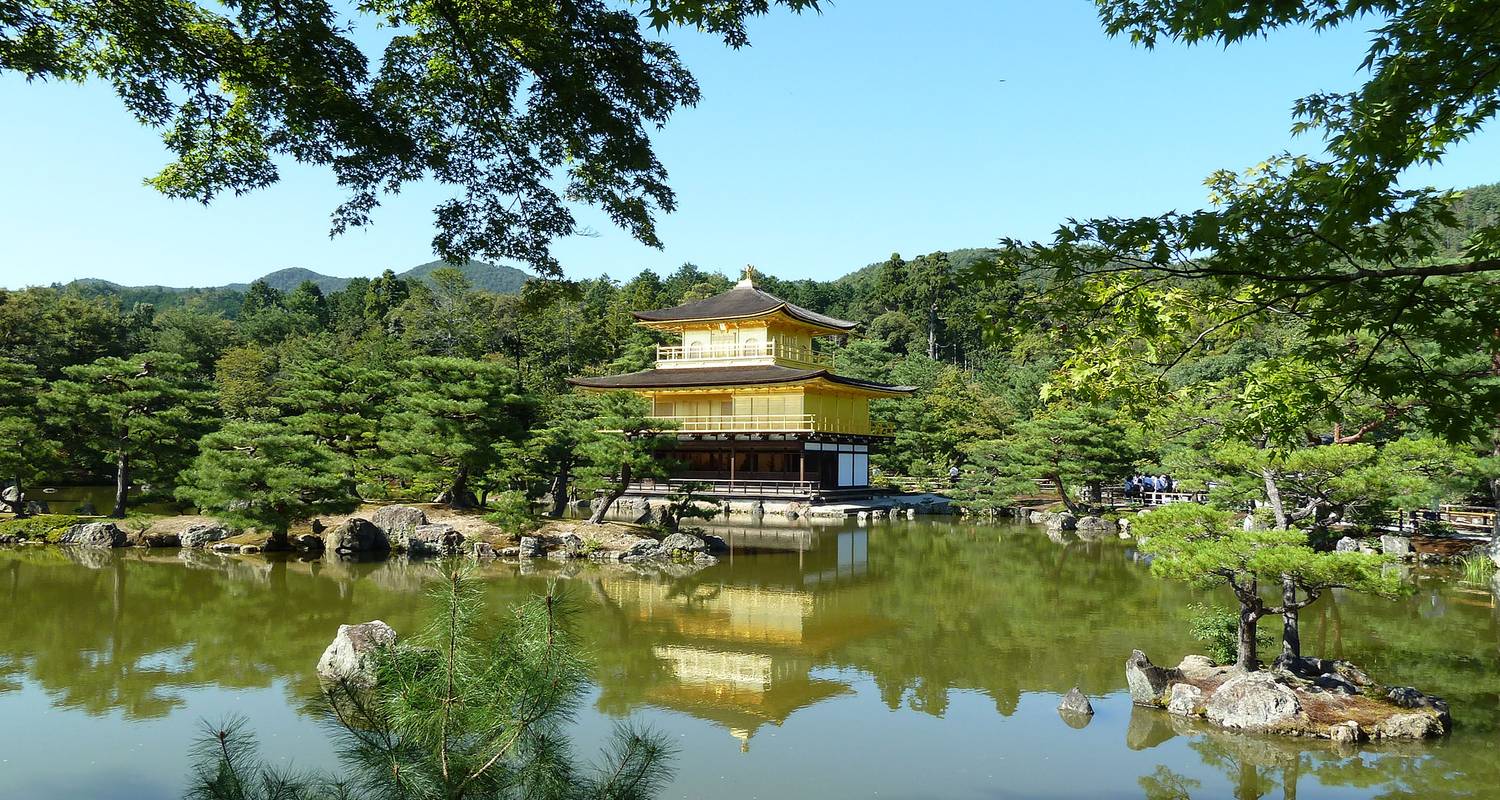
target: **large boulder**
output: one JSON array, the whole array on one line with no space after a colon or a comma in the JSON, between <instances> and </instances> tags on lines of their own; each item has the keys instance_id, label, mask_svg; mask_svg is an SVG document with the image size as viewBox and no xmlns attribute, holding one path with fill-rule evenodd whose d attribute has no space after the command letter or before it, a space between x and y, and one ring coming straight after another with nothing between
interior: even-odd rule
<instances>
[{"instance_id":1,"label":"large boulder","mask_svg":"<svg viewBox=\"0 0 1500 800\"><path fill-rule=\"evenodd\" d=\"M1279 676L1268 672L1250 672L1236 675L1220 686L1208 700L1206 711L1210 720L1226 728L1238 730L1266 732L1286 728L1304 716L1303 709L1294 690Z\"/></svg>"},{"instance_id":2,"label":"large boulder","mask_svg":"<svg viewBox=\"0 0 1500 800\"><path fill-rule=\"evenodd\" d=\"M230 537L232 532L225 525L214 523L196 523L189 526L179 534L180 546L184 548L201 548Z\"/></svg>"},{"instance_id":3,"label":"large boulder","mask_svg":"<svg viewBox=\"0 0 1500 800\"><path fill-rule=\"evenodd\" d=\"M1398 558L1406 558L1412 551L1410 538L1402 536L1388 534L1381 536L1381 548L1383 553L1388 556L1394 556Z\"/></svg>"},{"instance_id":4,"label":"large boulder","mask_svg":"<svg viewBox=\"0 0 1500 800\"><path fill-rule=\"evenodd\" d=\"M403 541L414 533L419 526L427 525L428 521L424 511L418 508L402 505L391 505L379 508L371 516L369 521L382 530L391 541Z\"/></svg>"},{"instance_id":5,"label":"large boulder","mask_svg":"<svg viewBox=\"0 0 1500 800\"><path fill-rule=\"evenodd\" d=\"M530 536L522 536L519 541L519 548L518 553L519 557L528 559L541 557L544 553L541 541L538 537Z\"/></svg>"},{"instance_id":6,"label":"large boulder","mask_svg":"<svg viewBox=\"0 0 1500 800\"><path fill-rule=\"evenodd\" d=\"M385 531L375 525L371 521L356 517L352 517L324 533L323 538L325 551L331 553L346 554L384 552L390 550L390 541Z\"/></svg>"},{"instance_id":7,"label":"large boulder","mask_svg":"<svg viewBox=\"0 0 1500 800\"><path fill-rule=\"evenodd\" d=\"M126 546L128 535L112 522L95 522L71 525L58 539L58 544L71 546L108 548Z\"/></svg>"},{"instance_id":8,"label":"large boulder","mask_svg":"<svg viewBox=\"0 0 1500 800\"><path fill-rule=\"evenodd\" d=\"M1179 677L1176 670L1157 666L1151 663L1148 657L1140 650L1134 650L1125 665L1127 681L1133 702L1140 705L1161 706L1163 696L1172 682Z\"/></svg>"},{"instance_id":9,"label":"large boulder","mask_svg":"<svg viewBox=\"0 0 1500 800\"><path fill-rule=\"evenodd\" d=\"M1360 541L1350 536L1344 536L1337 541L1335 548L1335 552L1360 552Z\"/></svg>"},{"instance_id":10,"label":"large boulder","mask_svg":"<svg viewBox=\"0 0 1500 800\"><path fill-rule=\"evenodd\" d=\"M317 673L321 680L332 682L343 682L355 688L369 688L377 684L376 665L376 656L380 650L394 646L397 639L395 631L383 621L376 620L369 622L351 625L340 625L334 639L324 652L317 665Z\"/></svg>"},{"instance_id":11,"label":"large boulder","mask_svg":"<svg viewBox=\"0 0 1500 800\"><path fill-rule=\"evenodd\" d=\"M408 544L414 540L422 543L419 548L426 554L446 555L460 552L465 539L464 535L450 524L423 524L417 526L407 537Z\"/></svg>"}]
</instances>

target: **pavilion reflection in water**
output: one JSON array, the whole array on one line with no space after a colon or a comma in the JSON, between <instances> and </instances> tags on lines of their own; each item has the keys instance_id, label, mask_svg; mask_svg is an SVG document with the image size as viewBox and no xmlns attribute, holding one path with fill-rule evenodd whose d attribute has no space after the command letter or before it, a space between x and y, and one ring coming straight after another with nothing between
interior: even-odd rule
<instances>
[{"instance_id":1,"label":"pavilion reflection in water","mask_svg":"<svg viewBox=\"0 0 1500 800\"><path fill-rule=\"evenodd\" d=\"M633 578L604 578L599 582L604 594L628 616L635 636L647 639L660 670L642 687L637 676L630 682L642 693L635 701L687 714L726 728L748 750L750 738L767 723L779 726L798 710L854 690L846 682L812 675L832 652L850 642L887 630L891 623L869 613L868 534L862 530L819 531L815 528L715 528L714 532L733 542L735 556L704 576L711 582L689 583ZM794 564L786 556L794 549L802 556ZM754 569L734 568L749 561ZM606 694L619 688L604 685Z\"/></svg>"}]
</instances>

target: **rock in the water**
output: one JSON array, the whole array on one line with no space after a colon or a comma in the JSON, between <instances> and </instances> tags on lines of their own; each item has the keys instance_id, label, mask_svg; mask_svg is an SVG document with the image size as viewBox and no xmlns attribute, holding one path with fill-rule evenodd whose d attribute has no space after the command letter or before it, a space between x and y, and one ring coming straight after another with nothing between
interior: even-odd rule
<instances>
[{"instance_id":1,"label":"rock in the water","mask_svg":"<svg viewBox=\"0 0 1500 800\"><path fill-rule=\"evenodd\" d=\"M1359 552L1360 548L1360 542L1352 537L1346 536L1338 540L1335 546L1335 552Z\"/></svg>"},{"instance_id":2,"label":"rock in the water","mask_svg":"<svg viewBox=\"0 0 1500 800\"><path fill-rule=\"evenodd\" d=\"M524 536L519 539L518 555L522 558L537 558L543 556L543 549L540 538L532 536Z\"/></svg>"},{"instance_id":3,"label":"rock in the water","mask_svg":"<svg viewBox=\"0 0 1500 800\"><path fill-rule=\"evenodd\" d=\"M200 548L227 538L232 534L225 525L210 523L198 523L189 526L179 534L180 546L186 548Z\"/></svg>"},{"instance_id":4,"label":"rock in the water","mask_svg":"<svg viewBox=\"0 0 1500 800\"><path fill-rule=\"evenodd\" d=\"M1336 743L1347 744L1359 743L1364 735L1359 724L1353 720L1349 720L1329 726L1328 734L1330 739Z\"/></svg>"},{"instance_id":5,"label":"rock in the water","mask_svg":"<svg viewBox=\"0 0 1500 800\"><path fill-rule=\"evenodd\" d=\"M1049 530L1054 531L1071 531L1076 529L1078 518L1072 514L1065 512L1060 512L1051 516L1046 523Z\"/></svg>"},{"instance_id":6,"label":"rock in the water","mask_svg":"<svg viewBox=\"0 0 1500 800\"><path fill-rule=\"evenodd\" d=\"M1198 686L1187 683L1174 683L1171 688L1166 707L1169 713L1182 716L1198 716L1203 708L1204 704L1204 693Z\"/></svg>"},{"instance_id":7,"label":"rock in the water","mask_svg":"<svg viewBox=\"0 0 1500 800\"><path fill-rule=\"evenodd\" d=\"M1063 696L1058 707L1058 711L1084 715L1091 715L1095 713L1089 700L1081 691L1079 687L1075 686Z\"/></svg>"},{"instance_id":8,"label":"rock in the water","mask_svg":"<svg viewBox=\"0 0 1500 800\"><path fill-rule=\"evenodd\" d=\"M402 505L391 505L379 508L372 515L369 521L384 532L390 541L403 541L415 532L418 526L426 525L428 521L424 511L415 507Z\"/></svg>"},{"instance_id":9,"label":"rock in the water","mask_svg":"<svg viewBox=\"0 0 1500 800\"><path fill-rule=\"evenodd\" d=\"M1332 666L1332 672L1357 687L1365 687L1373 685L1373 681L1367 673L1351 662L1345 661L1333 661Z\"/></svg>"},{"instance_id":10,"label":"rock in the water","mask_svg":"<svg viewBox=\"0 0 1500 800\"><path fill-rule=\"evenodd\" d=\"M1230 729L1267 732L1287 726L1296 721L1303 715L1302 706L1295 693L1281 678L1269 672L1251 672L1234 676L1219 687L1207 701L1207 715L1210 720Z\"/></svg>"},{"instance_id":11,"label":"rock in the water","mask_svg":"<svg viewBox=\"0 0 1500 800\"><path fill-rule=\"evenodd\" d=\"M1444 732L1451 727L1451 717L1448 703L1440 698L1428 695L1410 687L1395 687L1388 692L1387 697L1392 703L1405 708L1430 710L1436 717Z\"/></svg>"},{"instance_id":12,"label":"rock in the water","mask_svg":"<svg viewBox=\"0 0 1500 800\"><path fill-rule=\"evenodd\" d=\"M127 534L113 523L103 522L73 524L59 537L58 543L62 545L85 547L124 547L127 542Z\"/></svg>"},{"instance_id":13,"label":"rock in the water","mask_svg":"<svg viewBox=\"0 0 1500 800\"><path fill-rule=\"evenodd\" d=\"M450 524L423 524L417 526L408 537L408 541L414 538L424 543L423 549L430 554L446 555L460 552L465 539L464 535Z\"/></svg>"},{"instance_id":14,"label":"rock in the water","mask_svg":"<svg viewBox=\"0 0 1500 800\"><path fill-rule=\"evenodd\" d=\"M1377 722L1371 733L1373 738L1384 739L1422 739L1442 735L1445 729L1438 718L1431 714L1418 712L1412 712L1393 715Z\"/></svg>"},{"instance_id":15,"label":"rock in the water","mask_svg":"<svg viewBox=\"0 0 1500 800\"><path fill-rule=\"evenodd\" d=\"M581 537L573 533L565 533L554 538L551 547L547 555L549 559L558 560L569 560L583 557L585 553L585 543Z\"/></svg>"},{"instance_id":16,"label":"rock in the water","mask_svg":"<svg viewBox=\"0 0 1500 800\"><path fill-rule=\"evenodd\" d=\"M291 537L290 542L293 549L304 552L315 553L323 551L325 545L322 537L314 534L302 534L297 536Z\"/></svg>"},{"instance_id":17,"label":"rock in the water","mask_svg":"<svg viewBox=\"0 0 1500 800\"><path fill-rule=\"evenodd\" d=\"M491 560L498 557L497 553L494 547L489 543L481 541L475 541L473 545L471 553L476 560Z\"/></svg>"},{"instance_id":18,"label":"rock in the water","mask_svg":"<svg viewBox=\"0 0 1500 800\"><path fill-rule=\"evenodd\" d=\"M27 500L24 505L24 510L26 515L31 516L50 514L51 512L49 503L43 501Z\"/></svg>"},{"instance_id":19,"label":"rock in the water","mask_svg":"<svg viewBox=\"0 0 1500 800\"><path fill-rule=\"evenodd\" d=\"M1385 555L1404 558L1411 554L1411 540L1407 537L1387 534L1381 536L1381 549Z\"/></svg>"},{"instance_id":20,"label":"rock in the water","mask_svg":"<svg viewBox=\"0 0 1500 800\"><path fill-rule=\"evenodd\" d=\"M1177 676L1176 670L1154 666L1142 651L1134 650L1125 665L1127 681L1133 702L1140 705L1159 706L1169 685Z\"/></svg>"},{"instance_id":21,"label":"rock in the water","mask_svg":"<svg viewBox=\"0 0 1500 800\"><path fill-rule=\"evenodd\" d=\"M326 552L345 554L371 552L384 552L390 550L390 541L384 530L364 518L352 517L326 532L323 537Z\"/></svg>"},{"instance_id":22,"label":"rock in the water","mask_svg":"<svg viewBox=\"0 0 1500 800\"><path fill-rule=\"evenodd\" d=\"M353 687L366 688L374 686L377 682L375 657L379 650L394 646L397 638L396 632L383 621L376 620L353 625L340 625L333 641L325 650L317 665L317 673L322 680L333 682L342 681Z\"/></svg>"},{"instance_id":23,"label":"rock in the water","mask_svg":"<svg viewBox=\"0 0 1500 800\"><path fill-rule=\"evenodd\" d=\"M1094 516L1086 516L1076 520L1075 529L1078 535L1085 538L1103 537L1117 529L1115 525L1102 517Z\"/></svg>"},{"instance_id":24,"label":"rock in the water","mask_svg":"<svg viewBox=\"0 0 1500 800\"><path fill-rule=\"evenodd\" d=\"M704 534L700 537L708 547L708 552L717 554L728 552L730 548L727 542L722 538L716 535L710 534Z\"/></svg>"},{"instance_id":25,"label":"rock in the water","mask_svg":"<svg viewBox=\"0 0 1500 800\"><path fill-rule=\"evenodd\" d=\"M692 554L707 552L710 548L704 540L693 534L678 532L665 537L660 543L660 548L663 552L670 553L681 552Z\"/></svg>"},{"instance_id":26,"label":"rock in the water","mask_svg":"<svg viewBox=\"0 0 1500 800\"><path fill-rule=\"evenodd\" d=\"M133 545L146 548L157 548L180 547L180 538L178 534L167 532L156 532L146 531L131 537Z\"/></svg>"}]
</instances>

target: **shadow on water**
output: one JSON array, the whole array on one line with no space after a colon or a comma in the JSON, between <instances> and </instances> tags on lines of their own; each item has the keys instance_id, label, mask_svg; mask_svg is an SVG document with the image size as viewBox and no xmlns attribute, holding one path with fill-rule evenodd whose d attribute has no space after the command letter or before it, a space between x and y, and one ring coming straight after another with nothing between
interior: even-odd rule
<instances>
[{"instance_id":1,"label":"shadow on water","mask_svg":"<svg viewBox=\"0 0 1500 800\"><path fill-rule=\"evenodd\" d=\"M921 519L824 526L709 526L734 546L718 565L697 572L576 563L486 564L482 569L494 614L559 578L584 608L576 622L597 666L593 709L605 718L645 713L667 730L715 730L734 739L693 739L685 758L832 725L853 741L878 733L848 722L883 707L879 738L922 748L932 734L987 742L992 751L1044 759L1044 748L1084 748L1110 766L1111 797L1295 797L1298 786L1340 790L1338 796L1482 796L1500 781L1493 745L1497 707L1497 613L1489 593L1423 575L1414 598L1388 602L1335 591L1303 614L1305 647L1324 656L1355 659L1390 683L1415 685L1450 699L1460 729L1436 745L1339 751L1327 743L1231 736L1127 704L1122 661L1134 647L1165 663L1193 650L1181 608L1207 596L1151 576L1122 541L1048 537L1036 527ZM281 690L287 708L301 708L318 690L312 666L339 624L378 618L403 631L419 624L433 565L401 559L355 562L270 555L230 556L194 551L100 551L0 548L0 701L36 686L53 709L80 712L79 722L118 716L121 731L191 709L195 691ZM1047 707L1074 684L1098 700L1099 717L1074 730ZM771 741L752 774L737 779L751 795L758 776L794 762ZM689 796L707 791L691 769L680 780Z\"/></svg>"}]
</instances>

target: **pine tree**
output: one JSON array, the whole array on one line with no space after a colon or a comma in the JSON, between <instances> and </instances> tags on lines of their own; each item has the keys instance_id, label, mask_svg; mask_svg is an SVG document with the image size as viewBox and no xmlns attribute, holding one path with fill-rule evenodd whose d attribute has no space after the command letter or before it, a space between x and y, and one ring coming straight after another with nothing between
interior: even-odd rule
<instances>
[{"instance_id":1,"label":"pine tree","mask_svg":"<svg viewBox=\"0 0 1500 800\"><path fill-rule=\"evenodd\" d=\"M372 470L377 456L381 421L388 411L394 389L394 375L388 371L372 367L342 355L327 341L315 341L300 353L286 357L278 381L279 393L269 401L279 410L283 424L291 431L308 435L343 458L352 488L362 468Z\"/></svg>"},{"instance_id":2,"label":"pine tree","mask_svg":"<svg viewBox=\"0 0 1500 800\"><path fill-rule=\"evenodd\" d=\"M24 481L35 476L42 460L45 439L38 407L38 398L42 382L33 366L6 358L0 358L0 487L8 480L14 483L19 501L10 509L18 516L24 515ZM0 508L9 505L0 499Z\"/></svg>"},{"instance_id":3,"label":"pine tree","mask_svg":"<svg viewBox=\"0 0 1500 800\"><path fill-rule=\"evenodd\" d=\"M343 459L310 436L293 432L275 423L236 421L203 438L192 466L180 476L176 495L201 510L239 526L258 528L271 534L271 548L285 548L291 523L319 514L348 510L354 505Z\"/></svg>"},{"instance_id":4,"label":"pine tree","mask_svg":"<svg viewBox=\"0 0 1500 800\"><path fill-rule=\"evenodd\" d=\"M1031 479L1046 479L1055 482L1064 503L1070 512L1077 513L1080 509L1073 488L1081 484L1088 487L1095 502L1102 483L1119 479L1146 455L1125 423L1110 409L1094 406L1056 408L1017 425L1012 435L1000 440L975 442L966 448L971 465L961 483L971 490L982 491L996 483L1006 489L1024 490Z\"/></svg>"},{"instance_id":5,"label":"pine tree","mask_svg":"<svg viewBox=\"0 0 1500 800\"><path fill-rule=\"evenodd\" d=\"M589 521L600 524L614 503L627 491L632 483L643 478L663 478L667 476L666 466L655 454L670 441L664 434L671 428L669 422L649 416L652 409L644 398L629 392L611 392L601 396L598 426L606 434L595 438L583 448L588 465L580 471L583 478L593 486L611 486L608 492L594 510Z\"/></svg>"},{"instance_id":6,"label":"pine tree","mask_svg":"<svg viewBox=\"0 0 1500 800\"><path fill-rule=\"evenodd\" d=\"M345 773L341 778L297 776L271 767L255 756L255 741L239 719L207 729L195 749L196 763L187 797L193 800L243 800L269 798L448 800L518 798L541 800L643 800L657 795L670 775L671 748L660 735L619 727L593 769L582 768L572 754L564 727L578 708L588 684L588 667L569 624L571 603L554 589L500 616L498 625L482 614L482 586L456 569L433 591L434 608L429 625L408 642L376 652L376 685L369 689L336 682L325 689L324 712L337 737Z\"/></svg>"},{"instance_id":7,"label":"pine tree","mask_svg":"<svg viewBox=\"0 0 1500 800\"><path fill-rule=\"evenodd\" d=\"M211 392L191 378L191 364L173 353L149 352L127 358L105 357L88 364L65 368L63 380L55 381L41 399L48 416L65 434L66 445L77 451L90 451L108 458L113 467L116 486L112 517L124 518L133 478L144 477L159 485L168 485L192 453L195 441L214 420Z\"/></svg>"},{"instance_id":8,"label":"pine tree","mask_svg":"<svg viewBox=\"0 0 1500 800\"><path fill-rule=\"evenodd\" d=\"M598 437L600 407L597 396L585 394L566 394L555 396L547 406L541 426L534 430L525 445L525 454L530 472L546 481L546 492L552 500L549 516L560 519L566 506L571 486L587 459L589 447Z\"/></svg>"},{"instance_id":9,"label":"pine tree","mask_svg":"<svg viewBox=\"0 0 1500 800\"><path fill-rule=\"evenodd\" d=\"M395 402L380 434L381 447L389 456L387 467L403 477L442 486L437 501L461 508L473 506L478 502L471 487L486 472L499 464L503 452L517 444L528 428L533 404L517 392L514 373L500 363L457 358L417 357L406 363L407 373L398 385Z\"/></svg>"},{"instance_id":10,"label":"pine tree","mask_svg":"<svg viewBox=\"0 0 1500 800\"><path fill-rule=\"evenodd\" d=\"M1259 667L1256 645L1258 620L1267 615L1283 615L1283 654L1294 659L1301 657L1298 612L1318 599L1328 589L1339 587L1383 595L1394 595L1410 590L1397 576L1381 569L1388 560L1382 556L1348 552L1318 552L1309 546L1306 533L1299 530L1243 530L1231 513L1188 502L1165 506L1136 517L1134 528L1142 552L1152 556L1151 571L1156 575L1187 581L1206 589L1228 585L1239 603L1236 666L1249 671ZM1262 580L1283 586L1282 604L1268 604L1259 592Z\"/></svg>"}]
</instances>

